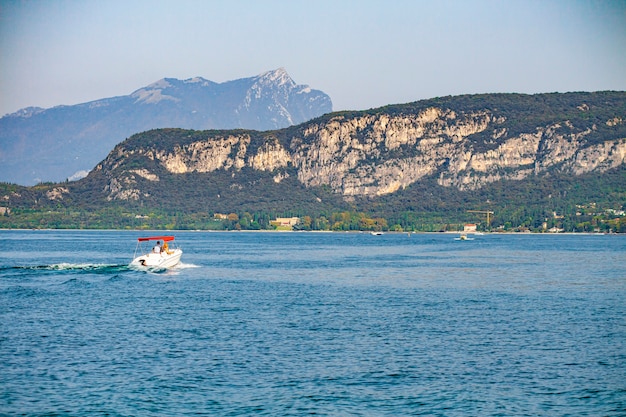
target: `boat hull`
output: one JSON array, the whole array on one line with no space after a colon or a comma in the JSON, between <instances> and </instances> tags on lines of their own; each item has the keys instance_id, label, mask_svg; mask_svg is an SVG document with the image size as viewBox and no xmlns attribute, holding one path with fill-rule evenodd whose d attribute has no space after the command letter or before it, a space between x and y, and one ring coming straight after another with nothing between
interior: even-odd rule
<instances>
[{"instance_id":1,"label":"boat hull","mask_svg":"<svg viewBox=\"0 0 626 417\"><path fill-rule=\"evenodd\" d=\"M159 254L155 253L150 253L142 255L136 258L131 262L131 266L137 267L161 269L165 269L173 267L179 263L182 256L182 249L174 249L171 254L163 253Z\"/></svg>"}]
</instances>

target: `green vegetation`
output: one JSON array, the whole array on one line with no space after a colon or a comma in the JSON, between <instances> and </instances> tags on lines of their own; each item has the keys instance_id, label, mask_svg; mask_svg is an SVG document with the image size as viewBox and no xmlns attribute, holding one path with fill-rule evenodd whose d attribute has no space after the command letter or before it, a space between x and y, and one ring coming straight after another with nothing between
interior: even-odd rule
<instances>
[{"instance_id":1,"label":"green vegetation","mask_svg":"<svg viewBox=\"0 0 626 417\"><path fill-rule=\"evenodd\" d=\"M187 202L172 195L168 204L150 208L134 202L104 202L93 199L79 206L67 201L51 201L41 198L39 204L28 208L10 207L0 215L0 228L150 229L207 230L274 230L271 220L280 217L300 217L300 222L293 230L362 231L404 231L429 232L462 230L465 223L476 223L479 230L501 231L566 232L603 232L626 233L626 166L598 175L588 175L576 178L556 175L528 180L496 183L478 190L461 192L455 189L438 186L434 180L422 182L397 193L374 199L361 199L348 204L325 189L309 190L306 194L298 187L288 189L294 193L288 195L271 188L269 183L257 191L258 195L249 195L250 190L231 193L228 202L204 197ZM36 200L33 189L0 183L0 191L20 193ZM489 226L484 214L467 212L470 210L494 211ZM310 196L321 196L333 204L320 202ZM49 190L53 185L41 186Z\"/></svg>"},{"instance_id":2,"label":"green vegetation","mask_svg":"<svg viewBox=\"0 0 626 417\"><path fill-rule=\"evenodd\" d=\"M404 212L393 218L372 217L362 212L335 212L315 217L304 215L292 230L307 231L372 231L423 232L462 231L465 223L478 223L478 230L500 231L565 232L599 232L626 233L626 217L623 213L626 206L622 210L602 209L595 204L583 206L574 214L562 215L556 212L520 210L515 219L509 219L498 212L488 228L485 218L468 213L454 217L428 213ZM274 230L278 228L270 224L271 217L266 213L232 213L237 220L225 219L216 219L209 213L168 213L156 211L141 215L118 209L102 209L94 212L57 210L16 210L7 215L0 216L0 228L17 229L106 229L161 230L213 230L217 231L240 230Z\"/></svg>"}]
</instances>

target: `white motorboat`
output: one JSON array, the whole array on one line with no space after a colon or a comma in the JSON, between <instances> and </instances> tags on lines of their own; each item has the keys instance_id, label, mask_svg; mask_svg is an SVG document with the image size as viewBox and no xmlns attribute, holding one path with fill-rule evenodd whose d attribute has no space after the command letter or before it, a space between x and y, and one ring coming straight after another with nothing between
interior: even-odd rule
<instances>
[{"instance_id":1,"label":"white motorboat","mask_svg":"<svg viewBox=\"0 0 626 417\"><path fill-rule=\"evenodd\" d=\"M174 244L174 236L152 236L150 237L142 237L138 238L137 246L135 251L134 258L130 265L132 267L155 269L165 269L173 267L179 263L183 253L180 248L172 247ZM144 249L145 241L151 246L151 242L156 242L155 245L148 249Z\"/></svg>"}]
</instances>

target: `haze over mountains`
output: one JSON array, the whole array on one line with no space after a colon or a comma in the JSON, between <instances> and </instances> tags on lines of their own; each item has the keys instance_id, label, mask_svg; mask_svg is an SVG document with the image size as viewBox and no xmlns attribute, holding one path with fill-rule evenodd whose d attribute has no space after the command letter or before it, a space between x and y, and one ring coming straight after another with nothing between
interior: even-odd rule
<instances>
[{"instance_id":1,"label":"haze over mountains","mask_svg":"<svg viewBox=\"0 0 626 417\"><path fill-rule=\"evenodd\" d=\"M77 105L55 107L48 109L30 107L0 118L0 181L30 186L43 181L57 182L82 178L119 143L133 134L155 128L214 129L235 129L274 130L298 124L332 111L332 100L323 92L294 82L284 68L280 68L253 77L218 83L199 77L183 80L164 78L129 95L102 99Z\"/></svg>"}]
</instances>

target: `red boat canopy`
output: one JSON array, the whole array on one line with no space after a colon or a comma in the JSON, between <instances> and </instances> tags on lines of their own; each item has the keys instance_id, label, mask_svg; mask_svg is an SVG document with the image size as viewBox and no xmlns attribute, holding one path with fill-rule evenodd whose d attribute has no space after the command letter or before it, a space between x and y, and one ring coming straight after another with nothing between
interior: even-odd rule
<instances>
[{"instance_id":1,"label":"red boat canopy","mask_svg":"<svg viewBox=\"0 0 626 417\"><path fill-rule=\"evenodd\" d=\"M153 236L151 237L142 237L138 238L138 241L142 242L147 241L159 240L166 241L172 241L175 239L174 236Z\"/></svg>"}]
</instances>

